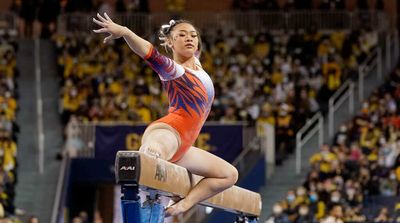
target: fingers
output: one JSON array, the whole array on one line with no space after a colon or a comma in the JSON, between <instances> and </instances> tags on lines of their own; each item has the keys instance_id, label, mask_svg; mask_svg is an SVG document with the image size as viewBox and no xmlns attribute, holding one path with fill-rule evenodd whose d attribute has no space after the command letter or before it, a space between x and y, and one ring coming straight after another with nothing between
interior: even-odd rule
<instances>
[{"instance_id":1,"label":"fingers","mask_svg":"<svg viewBox=\"0 0 400 223\"><path fill-rule=\"evenodd\" d=\"M165 217L176 216L183 213L183 212L174 206L171 206L165 209Z\"/></svg>"},{"instance_id":2,"label":"fingers","mask_svg":"<svg viewBox=\"0 0 400 223\"><path fill-rule=\"evenodd\" d=\"M109 21L112 22L113 22L109 16L108 17L107 13L104 13L105 18Z\"/></svg>"},{"instance_id":3,"label":"fingers","mask_svg":"<svg viewBox=\"0 0 400 223\"><path fill-rule=\"evenodd\" d=\"M93 22L102 27L104 28L102 28L93 30L93 32L98 33L105 33L107 32L111 34L105 38L103 42L106 43L113 39L118 38L113 35L113 32L108 29L113 21L111 19L107 14L108 13L104 13L104 17L97 13L97 19L95 18L93 18Z\"/></svg>"},{"instance_id":4,"label":"fingers","mask_svg":"<svg viewBox=\"0 0 400 223\"><path fill-rule=\"evenodd\" d=\"M175 213L172 207L169 207L165 209L165 217L169 217L174 215Z\"/></svg>"},{"instance_id":5,"label":"fingers","mask_svg":"<svg viewBox=\"0 0 400 223\"><path fill-rule=\"evenodd\" d=\"M108 21L104 18L98 13L97 12L97 16L102 22L106 22Z\"/></svg>"},{"instance_id":6,"label":"fingers","mask_svg":"<svg viewBox=\"0 0 400 223\"><path fill-rule=\"evenodd\" d=\"M106 37L103 42L106 43L112 39L113 37L114 36L110 35Z\"/></svg>"},{"instance_id":7,"label":"fingers","mask_svg":"<svg viewBox=\"0 0 400 223\"><path fill-rule=\"evenodd\" d=\"M98 33L103 33L107 32L107 29L105 28L100 28L102 29L93 30L93 32Z\"/></svg>"},{"instance_id":8,"label":"fingers","mask_svg":"<svg viewBox=\"0 0 400 223\"><path fill-rule=\"evenodd\" d=\"M107 25L105 23L100 21L95 18L93 18L93 22L94 22L100 26L104 27Z\"/></svg>"}]
</instances>

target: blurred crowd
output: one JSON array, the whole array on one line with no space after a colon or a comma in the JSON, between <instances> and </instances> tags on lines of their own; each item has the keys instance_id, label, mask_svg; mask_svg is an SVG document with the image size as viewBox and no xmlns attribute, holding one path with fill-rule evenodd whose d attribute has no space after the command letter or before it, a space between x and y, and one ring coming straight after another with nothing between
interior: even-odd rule
<instances>
[{"instance_id":1,"label":"blurred crowd","mask_svg":"<svg viewBox=\"0 0 400 223\"><path fill-rule=\"evenodd\" d=\"M14 205L15 191L15 186L17 182L17 161L16 157L17 153L17 135L19 131L19 127L16 123L16 114L18 110L18 105L17 101L18 97L17 92L17 87L15 79L18 75L18 71L16 67L16 57L17 45L15 41L6 36L0 36L0 219L6 218L11 220L16 213L16 209Z\"/></svg>"},{"instance_id":2,"label":"blurred crowd","mask_svg":"<svg viewBox=\"0 0 400 223\"><path fill-rule=\"evenodd\" d=\"M306 222L400 222L400 163L400 65L384 85L377 90L364 102L360 111L351 121L342 125L334 138L332 145L323 145L319 153L313 155L310 159L311 169L303 185L287 192L286 198L273 206L273 214L267 222L291 222L295 223ZM393 205L389 206L389 202L378 211L370 208L376 201L387 197L393 198Z\"/></svg>"},{"instance_id":3,"label":"blurred crowd","mask_svg":"<svg viewBox=\"0 0 400 223\"><path fill-rule=\"evenodd\" d=\"M43 38L49 38L56 32L57 18L60 14L78 12L108 12L110 16L116 13L148 12L148 0L84 0L86 1L78 0L13 0L9 10L18 15L18 31L20 37L26 38L30 38L33 36L39 36Z\"/></svg>"},{"instance_id":4,"label":"blurred crowd","mask_svg":"<svg viewBox=\"0 0 400 223\"><path fill-rule=\"evenodd\" d=\"M110 15L121 13L149 13L150 11L148 0L50 0L13 0L9 10L18 15L19 36L28 38L39 35L44 38L49 38L57 30L57 17L62 14L67 13L84 12L82 13L106 12ZM346 3L346 0L304 0L300 1L288 0L233 0L231 7L225 10L237 10L241 11L252 10L272 11L303 10L348 10L352 11L359 10L380 10L384 9L384 0L368 1L355 1L351 4ZM162 5L167 12L179 14L188 10L188 5L186 0L166 0Z\"/></svg>"},{"instance_id":5,"label":"blurred crowd","mask_svg":"<svg viewBox=\"0 0 400 223\"><path fill-rule=\"evenodd\" d=\"M354 3L349 3L352 1L340 0L323 0L319 1L311 0L303 0L299 1L291 0L233 0L233 9L242 10L269 10L273 11L288 10L307 10L311 9L318 10L354 10L358 9L362 10L369 9L379 10L383 9L384 2L383 0L369 1L354 1Z\"/></svg>"},{"instance_id":6,"label":"blurred crowd","mask_svg":"<svg viewBox=\"0 0 400 223\"><path fill-rule=\"evenodd\" d=\"M288 152L292 151L294 144L294 134L316 111L327 111L327 100L346 78L357 78L357 67L375 47L377 43L377 33L364 30L348 33L338 31L323 33L312 31L283 32L269 33L261 31L250 33L234 30L229 32L204 30L202 34L203 48L201 59L203 67L210 75L214 82L216 97L208 120L226 123L240 121L246 121L251 124L260 123L268 123L276 127L276 133L278 149L277 158L280 162ZM129 121L149 123L167 112L168 101L157 75L137 56L129 48L121 39L109 45L103 44L100 36L55 36L58 55L58 63L61 80L61 110L63 123L67 124L71 117L79 121ZM155 35L150 40L155 43Z\"/></svg>"}]
</instances>

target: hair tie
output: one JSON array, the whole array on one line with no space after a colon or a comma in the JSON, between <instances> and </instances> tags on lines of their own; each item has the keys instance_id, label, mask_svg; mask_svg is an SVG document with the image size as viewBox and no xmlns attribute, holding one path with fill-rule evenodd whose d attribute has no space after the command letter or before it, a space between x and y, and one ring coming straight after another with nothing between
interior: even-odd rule
<instances>
[{"instance_id":1,"label":"hair tie","mask_svg":"<svg viewBox=\"0 0 400 223\"><path fill-rule=\"evenodd\" d=\"M169 22L170 27L171 27L176 24L175 20L171 19Z\"/></svg>"},{"instance_id":2,"label":"hair tie","mask_svg":"<svg viewBox=\"0 0 400 223\"><path fill-rule=\"evenodd\" d=\"M172 27L176 24L176 21L174 20L170 20L168 25L163 25L162 24L161 29L166 31L162 31L164 32L164 35L167 35L170 31Z\"/></svg>"}]
</instances>

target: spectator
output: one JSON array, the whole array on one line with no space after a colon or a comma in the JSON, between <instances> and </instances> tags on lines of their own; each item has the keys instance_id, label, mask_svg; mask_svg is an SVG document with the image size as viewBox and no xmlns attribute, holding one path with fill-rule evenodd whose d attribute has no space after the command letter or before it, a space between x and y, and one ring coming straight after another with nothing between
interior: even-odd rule
<instances>
[{"instance_id":1,"label":"spectator","mask_svg":"<svg viewBox=\"0 0 400 223\"><path fill-rule=\"evenodd\" d=\"M394 212L393 219L394 222L400 222L400 203L397 203L394 208Z\"/></svg>"},{"instance_id":2,"label":"spectator","mask_svg":"<svg viewBox=\"0 0 400 223\"><path fill-rule=\"evenodd\" d=\"M294 222L297 223L307 223L314 222L315 219L314 218L310 212L309 210L309 206L305 204L304 204L300 206L298 212L298 216Z\"/></svg>"},{"instance_id":3,"label":"spectator","mask_svg":"<svg viewBox=\"0 0 400 223\"><path fill-rule=\"evenodd\" d=\"M398 181L397 181L395 172L393 170L389 172L389 177L385 177L381 180L380 185L380 194L387 196L395 196L397 195Z\"/></svg>"},{"instance_id":4,"label":"spectator","mask_svg":"<svg viewBox=\"0 0 400 223\"><path fill-rule=\"evenodd\" d=\"M339 132L335 134L334 141L334 145L344 146L348 145L349 141L348 140L347 126L344 124L340 126L339 131Z\"/></svg>"},{"instance_id":5,"label":"spectator","mask_svg":"<svg viewBox=\"0 0 400 223\"><path fill-rule=\"evenodd\" d=\"M390 80L385 86L373 93L369 100L364 101L361 111L352 121L342 126L336 136L332 147L323 144L320 152L313 155L310 160L312 169L303 185L308 190L309 198L309 203L304 203L314 215L315 219L325 222L365 222L369 220L362 214L363 208L368 206L369 196L376 196L397 197L399 190L399 171L400 161L398 137L399 132L398 121L398 99L394 99L393 95L400 87L387 87L394 80ZM392 222L388 209L382 209L379 215L375 217L374 222ZM326 217L325 212L331 213Z\"/></svg>"},{"instance_id":6,"label":"spectator","mask_svg":"<svg viewBox=\"0 0 400 223\"><path fill-rule=\"evenodd\" d=\"M290 108L288 104L283 103L279 108L278 113L278 115L276 119L275 132L276 138L275 143L276 141L276 160L278 164L282 162L282 161L289 152L293 152L294 146L294 130L293 132L294 127L293 118L290 112Z\"/></svg>"},{"instance_id":7,"label":"spectator","mask_svg":"<svg viewBox=\"0 0 400 223\"><path fill-rule=\"evenodd\" d=\"M283 209L279 203L275 203L273 207L273 214L264 222L267 223L286 223L290 222L286 213L283 212Z\"/></svg>"},{"instance_id":8,"label":"spectator","mask_svg":"<svg viewBox=\"0 0 400 223\"><path fill-rule=\"evenodd\" d=\"M35 216L31 216L28 220L27 223L39 223L39 219Z\"/></svg>"},{"instance_id":9,"label":"spectator","mask_svg":"<svg viewBox=\"0 0 400 223\"><path fill-rule=\"evenodd\" d=\"M318 193L316 191L312 190L309 193L309 210L310 214L312 214L314 219L319 220L324 216L325 216L326 206L325 202L319 199Z\"/></svg>"},{"instance_id":10,"label":"spectator","mask_svg":"<svg viewBox=\"0 0 400 223\"><path fill-rule=\"evenodd\" d=\"M17 86L15 83L15 79L18 75L18 71L16 67L16 51L18 48L15 42L8 36L0 36L0 58L4 61L0 65L0 217L9 221L8 217L10 217L23 211L17 208L16 210L14 203L15 195L15 186L17 179L17 161L16 157L17 153L17 135L19 128L16 122L16 114L18 109L17 96Z\"/></svg>"},{"instance_id":11,"label":"spectator","mask_svg":"<svg viewBox=\"0 0 400 223\"><path fill-rule=\"evenodd\" d=\"M61 160L64 155L67 155L72 158L77 156L79 151L83 149L84 145L80 137L79 136L79 129L78 127L79 123L77 117L73 115L70 120L65 129L65 137L66 141L64 145L64 154L58 154L57 158Z\"/></svg>"},{"instance_id":12,"label":"spectator","mask_svg":"<svg viewBox=\"0 0 400 223\"><path fill-rule=\"evenodd\" d=\"M385 208L381 208L378 215L374 220L374 222L390 222L391 220L390 215L389 217L389 212L388 208L384 207Z\"/></svg>"},{"instance_id":13,"label":"spectator","mask_svg":"<svg viewBox=\"0 0 400 223\"><path fill-rule=\"evenodd\" d=\"M82 223L89 223L88 214L86 211L81 211L79 214L80 219L81 217Z\"/></svg>"},{"instance_id":14,"label":"spectator","mask_svg":"<svg viewBox=\"0 0 400 223\"><path fill-rule=\"evenodd\" d=\"M322 145L321 152L314 155L310 158L310 162L314 167L315 168L319 170L320 174L320 178L325 179L332 175L336 165L337 165L337 156L333 153L330 150L329 146L325 144L326 145Z\"/></svg>"},{"instance_id":15,"label":"spectator","mask_svg":"<svg viewBox=\"0 0 400 223\"><path fill-rule=\"evenodd\" d=\"M336 206L333 206L329 214L326 218L321 221L321 223L343 223L343 219L342 221L343 215L343 210L342 206L338 205L334 205Z\"/></svg>"}]
</instances>

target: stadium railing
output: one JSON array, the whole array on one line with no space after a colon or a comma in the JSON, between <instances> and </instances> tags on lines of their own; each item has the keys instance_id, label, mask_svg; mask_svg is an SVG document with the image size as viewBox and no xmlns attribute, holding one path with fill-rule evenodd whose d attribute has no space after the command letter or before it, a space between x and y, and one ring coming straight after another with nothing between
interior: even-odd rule
<instances>
[{"instance_id":1,"label":"stadium railing","mask_svg":"<svg viewBox=\"0 0 400 223\"><path fill-rule=\"evenodd\" d=\"M349 103L348 106L348 111L350 115L353 114L354 110L354 84L351 80L347 80L329 99L328 123L328 128L329 136L331 139L334 135L338 122L337 121L335 126L335 113L342 105L347 99Z\"/></svg>"},{"instance_id":2,"label":"stadium railing","mask_svg":"<svg viewBox=\"0 0 400 223\"><path fill-rule=\"evenodd\" d=\"M302 157L305 152L303 148L312 138L314 135L318 133L318 146L321 147L324 141L324 119L321 113L317 112L313 117L308 120L305 124L296 134L296 173L300 175L302 168L303 170Z\"/></svg>"},{"instance_id":3,"label":"stadium railing","mask_svg":"<svg viewBox=\"0 0 400 223\"><path fill-rule=\"evenodd\" d=\"M320 11L315 11L268 12L255 11L245 12L186 12L178 15L167 13L152 13L154 14L132 13L116 14L112 16L113 20L124 25L145 37L159 28L161 24L165 23L172 18L184 18L194 22L199 29L219 29L232 30L236 29L252 31L257 30L298 29L303 29L307 30L311 28L319 30L326 30L339 29L354 30L364 28L368 28L380 31L387 30L391 27L386 13L379 11L359 11L355 12L343 11ZM68 13L59 16L57 30L59 34L84 33L89 33L97 26L91 21L95 14L81 13Z\"/></svg>"},{"instance_id":4,"label":"stadium railing","mask_svg":"<svg viewBox=\"0 0 400 223\"><path fill-rule=\"evenodd\" d=\"M399 44L398 37L398 31L396 30L392 30L394 31L390 32L386 35L385 44L385 54L382 56L385 56L385 70L388 71L392 69L393 69L394 66L399 52L395 49L398 49L398 42Z\"/></svg>"},{"instance_id":5,"label":"stadium railing","mask_svg":"<svg viewBox=\"0 0 400 223\"><path fill-rule=\"evenodd\" d=\"M358 97L359 101L363 101L365 98L365 78L370 75L374 73L377 75L377 80L382 81L382 56L381 49L382 48L378 47L371 53L363 63L359 66L358 75Z\"/></svg>"},{"instance_id":6,"label":"stadium railing","mask_svg":"<svg viewBox=\"0 0 400 223\"><path fill-rule=\"evenodd\" d=\"M384 46L383 44L375 49L359 66L358 73L358 80L354 83L345 83L329 100L329 123L328 121L329 138L333 137L334 133L337 129L340 122L334 120L340 119L339 114L340 114L339 110L344 109L348 109L350 113L354 113L354 108L358 106L353 102L356 95L355 89L357 89L357 102L360 103L368 97L371 90L378 86L383 82L384 76L389 74L395 68L399 55L399 42L397 29L387 33L384 39ZM366 78L374 78L374 86L366 86ZM348 107L346 108L344 103L347 99L349 100Z\"/></svg>"},{"instance_id":7,"label":"stadium railing","mask_svg":"<svg viewBox=\"0 0 400 223\"><path fill-rule=\"evenodd\" d=\"M383 75L389 74L394 68L399 57L399 48L398 31L394 29L384 33L383 41L381 41L379 45L359 66L357 83L354 83L350 80L346 81L335 93L329 100L328 121L327 125L329 140L331 140L338 128L340 123L346 120L346 118L341 111L348 109L348 117L354 116L354 110L369 94L374 89L382 83L384 78ZM302 166L301 161L301 157L304 156L303 152L304 152L303 148L306 142L302 141L300 132L296 137L296 170L298 174ZM375 78L373 82L373 86L366 86L367 78ZM356 94L355 89L357 89L358 103L355 103ZM309 131L312 129L308 129L304 131ZM349 103L345 103L347 99ZM307 122L304 126L308 126Z\"/></svg>"},{"instance_id":8,"label":"stadium railing","mask_svg":"<svg viewBox=\"0 0 400 223\"><path fill-rule=\"evenodd\" d=\"M69 170L70 163L70 159L69 157L65 157L62 162L58 177L56 193L53 206L51 218L51 223L61 223L66 222L66 212L65 205L67 197L67 187L69 178L70 168Z\"/></svg>"}]
</instances>

